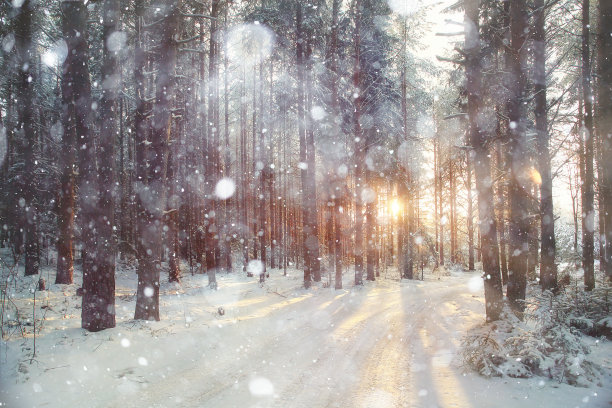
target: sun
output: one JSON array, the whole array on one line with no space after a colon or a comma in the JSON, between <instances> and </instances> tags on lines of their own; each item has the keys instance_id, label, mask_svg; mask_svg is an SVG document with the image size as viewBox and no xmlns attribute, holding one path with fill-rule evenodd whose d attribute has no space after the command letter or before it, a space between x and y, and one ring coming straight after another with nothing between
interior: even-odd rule
<instances>
[{"instance_id":1,"label":"sun","mask_svg":"<svg viewBox=\"0 0 612 408\"><path fill-rule=\"evenodd\" d=\"M391 207L390 205L392 215L396 217L398 216L401 210L401 207L399 202L398 199L393 199L391 202Z\"/></svg>"}]
</instances>

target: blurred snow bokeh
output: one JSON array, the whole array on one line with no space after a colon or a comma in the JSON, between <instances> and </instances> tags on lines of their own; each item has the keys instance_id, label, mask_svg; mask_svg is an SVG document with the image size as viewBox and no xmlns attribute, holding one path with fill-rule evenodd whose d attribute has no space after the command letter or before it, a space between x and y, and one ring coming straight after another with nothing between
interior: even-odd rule
<instances>
[{"instance_id":1,"label":"blurred snow bokeh","mask_svg":"<svg viewBox=\"0 0 612 408\"><path fill-rule=\"evenodd\" d=\"M270 55L274 46L274 34L270 29L257 22L253 23L241 24L234 27L227 32L225 44L227 55L231 62L246 67L251 67L268 58Z\"/></svg>"},{"instance_id":2,"label":"blurred snow bokeh","mask_svg":"<svg viewBox=\"0 0 612 408\"><path fill-rule=\"evenodd\" d=\"M236 187L234 181L231 179L226 177L218 181L215 188L215 194L218 199L225 200L233 196L235 192Z\"/></svg>"},{"instance_id":3,"label":"blurred snow bokeh","mask_svg":"<svg viewBox=\"0 0 612 408\"><path fill-rule=\"evenodd\" d=\"M62 64L65 60L67 56L68 52L68 48L66 43L62 38L54 43L43 53L41 58L43 63L49 67L55 67Z\"/></svg>"}]
</instances>

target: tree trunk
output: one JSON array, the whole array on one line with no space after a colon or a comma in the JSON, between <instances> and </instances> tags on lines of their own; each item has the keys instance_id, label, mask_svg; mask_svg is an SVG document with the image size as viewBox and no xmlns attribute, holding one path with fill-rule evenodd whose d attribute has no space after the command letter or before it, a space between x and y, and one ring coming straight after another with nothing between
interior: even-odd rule
<instances>
[{"instance_id":1,"label":"tree trunk","mask_svg":"<svg viewBox=\"0 0 612 408\"><path fill-rule=\"evenodd\" d=\"M370 197L366 205L365 235L366 237L366 280L371 281L375 281L375 247L376 243L375 236L375 222L374 218L375 208L375 201ZM372 171L366 167L365 172L366 182L365 184L369 191L374 191L374 183Z\"/></svg>"},{"instance_id":2,"label":"tree trunk","mask_svg":"<svg viewBox=\"0 0 612 408\"><path fill-rule=\"evenodd\" d=\"M265 142L266 136L264 130L264 87L265 83L264 68L263 62L260 63L259 98L260 125L257 131L258 138L257 157L259 165L257 172L259 173L258 200L258 205L259 229L257 233L260 249L260 255L262 266L263 267L259 277L260 283L264 283L267 271L267 256L268 234L268 227L266 205L266 185L270 169L267 161L266 146Z\"/></svg>"},{"instance_id":3,"label":"tree trunk","mask_svg":"<svg viewBox=\"0 0 612 408\"><path fill-rule=\"evenodd\" d=\"M438 181L438 192L439 196L438 198L439 202L438 206L439 212L438 218L439 222L439 261L440 265L444 266L444 236L443 209L444 205L443 200L443 191L444 187L443 180L442 154L441 150L441 142L438 138L438 175L437 173Z\"/></svg>"},{"instance_id":4,"label":"tree trunk","mask_svg":"<svg viewBox=\"0 0 612 408\"><path fill-rule=\"evenodd\" d=\"M159 320L159 285L161 261L162 243L163 210L165 203L165 186L167 170L167 163L168 145L171 128L171 109L174 96L174 73L176 61L176 34L178 30L180 12L179 7L179 0L174 0L164 3L159 3L158 7L161 11L162 20L158 24L157 37L160 43L160 53L164 56L157 61L156 91L151 133L151 152L148 164L148 186L140 192L138 199L144 210L144 216L138 220L141 225L139 238L144 249L138 260L138 286L135 315L134 319L153 320ZM142 202L146 199L147 203Z\"/></svg>"},{"instance_id":5,"label":"tree trunk","mask_svg":"<svg viewBox=\"0 0 612 408\"><path fill-rule=\"evenodd\" d=\"M612 279L612 59L612 1L599 1L599 34L597 55L598 55L598 90L597 94L598 98L597 121L601 150L600 154L602 171L600 175L601 179L599 194L604 198L604 208L599 210L604 214L605 268L605 274L608 279Z\"/></svg>"},{"instance_id":6,"label":"tree trunk","mask_svg":"<svg viewBox=\"0 0 612 408\"><path fill-rule=\"evenodd\" d=\"M506 247L505 226L505 215L506 211L505 200L506 200L504 192L506 183L506 172L504 170L500 179L497 184L497 194L498 216L498 234L500 258L500 265L503 285L506 285L508 281L508 271ZM498 167L502 169L506 169L503 162L502 143L498 141L496 148L496 162Z\"/></svg>"},{"instance_id":7,"label":"tree trunk","mask_svg":"<svg viewBox=\"0 0 612 408\"><path fill-rule=\"evenodd\" d=\"M472 151L466 151L466 161L467 183L467 219L468 241L468 271L475 271L474 252L474 237L473 214L472 182Z\"/></svg>"},{"instance_id":8,"label":"tree trunk","mask_svg":"<svg viewBox=\"0 0 612 408\"><path fill-rule=\"evenodd\" d=\"M18 64L18 84L17 88L18 112L18 123L17 128L19 133L22 146L24 164L23 173L23 196L24 200L22 220L25 231L25 276L37 275L39 271L38 224L37 204L35 200L35 193L37 189L35 173L36 159L34 154L37 146L37 133L35 129L33 110L35 80L34 57L35 49L32 38L33 25L32 21L34 13L31 0L25 0L19 9L15 23L15 35Z\"/></svg>"},{"instance_id":9,"label":"tree trunk","mask_svg":"<svg viewBox=\"0 0 612 408\"><path fill-rule=\"evenodd\" d=\"M583 206L583 216L585 219L585 227L583 231L583 251L582 260L584 272L584 278L585 290L589 291L593 289L595 285L594 264L594 231L595 227L594 206L594 171L593 167L594 149L594 140L592 108L591 68L589 47L590 35L589 20L590 0L583 0L582 5L582 83L584 110L583 118L584 124L584 149L585 171L583 180L585 192Z\"/></svg>"},{"instance_id":10,"label":"tree trunk","mask_svg":"<svg viewBox=\"0 0 612 408\"><path fill-rule=\"evenodd\" d=\"M356 188L355 211L355 226L354 230L355 238L354 252L355 270L355 285L363 285L363 201L361 196L364 188L364 173L363 165L365 161L365 142L363 133L360 124L363 98L362 93L362 78L360 60L361 36L360 38L361 0L356 0L353 5L355 12L355 26L353 35L354 49L354 61L353 84L355 94L353 99L354 107L353 119L354 133L354 175Z\"/></svg>"},{"instance_id":11,"label":"tree trunk","mask_svg":"<svg viewBox=\"0 0 612 408\"><path fill-rule=\"evenodd\" d=\"M74 256L73 239L75 208L75 174L74 170L76 153L75 148L76 141L75 116L75 111L72 99L72 73L68 70L64 75L62 82L62 122L64 129L62 137L62 147L63 155L61 159L62 164L58 205L58 218L57 263L56 284L73 284Z\"/></svg>"},{"instance_id":12,"label":"tree trunk","mask_svg":"<svg viewBox=\"0 0 612 408\"><path fill-rule=\"evenodd\" d=\"M457 251L457 237L456 230L457 226L456 203L456 174L454 166L455 159L451 155L451 159L449 165L449 178L450 212L450 250L451 264L457 263L457 257L456 259Z\"/></svg>"},{"instance_id":13,"label":"tree trunk","mask_svg":"<svg viewBox=\"0 0 612 408\"><path fill-rule=\"evenodd\" d=\"M298 121L300 170L300 174L302 189L301 195L303 212L304 212L302 227L303 240L304 268L304 285L306 289L310 288L312 280L312 254L308 247L308 243L312 233L308 224L308 219L309 203L307 195L308 175L307 169L306 144L305 114L304 109L305 96L304 85L304 41L302 29L302 6L299 2L296 6L296 32L297 38L296 51L298 83L298 92L297 103Z\"/></svg>"},{"instance_id":14,"label":"tree trunk","mask_svg":"<svg viewBox=\"0 0 612 408\"><path fill-rule=\"evenodd\" d=\"M306 113L305 117L306 125L306 156L307 178L307 187L305 192L308 203L307 217L310 234L309 240L306 244L309 248L311 255L311 269L312 277L315 282L321 282L321 276L319 238L319 233L317 211L316 167L315 153L314 134L312 126L312 118L310 114L312 107L313 82L312 79L312 48L311 39L312 35L307 35L305 59L306 69Z\"/></svg>"},{"instance_id":15,"label":"tree trunk","mask_svg":"<svg viewBox=\"0 0 612 408\"><path fill-rule=\"evenodd\" d=\"M99 137L99 150L89 150L89 160L93 162L97 159L100 164L98 168L98 184L99 192L95 222L97 246L93 273L83 275L83 302L82 327L92 331L115 327L115 253L114 230L114 197L116 190L114 173L115 153L114 147L117 130L117 101L118 91L121 87L120 78L117 71L117 59L118 51L109 48L111 35L118 31L120 14L118 0L105 0L103 7L103 37L105 45L103 55L102 74L103 92L100 105L100 120L102 124Z\"/></svg>"},{"instance_id":16,"label":"tree trunk","mask_svg":"<svg viewBox=\"0 0 612 408\"><path fill-rule=\"evenodd\" d=\"M527 9L525 0L515 0L510 3L510 19L511 41L509 52L510 73L513 79L513 86L508 106L508 112L510 132L509 149L509 162L505 164L510 166L509 195L509 249L510 253L507 294L511 308L516 312L521 314L524 309L524 302L526 289L530 199L529 188L531 184L529 169L525 111L524 104L526 85L526 78L524 70L527 49L524 45L527 33Z\"/></svg>"},{"instance_id":17,"label":"tree trunk","mask_svg":"<svg viewBox=\"0 0 612 408\"><path fill-rule=\"evenodd\" d=\"M342 289L342 228L345 218L342 206L345 198L346 182L343 175L336 175L336 189L332 192L333 196L332 222L334 245L333 249L334 253L335 267L335 289ZM332 117L333 123L337 123L337 118L341 115L338 94L338 34L339 33L338 20L341 0L333 0L332 5L332 20L330 44L329 59L328 58L331 75L330 87L331 89L331 97Z\"/></svg>"},{"instance_id":18,"label":"tree trunk","mask_svg":"<svg viewBox=\"0 0 612 408\"><path fill-rule=\"evenodd\" d=\"M218 103L218 84L217 69L218 63L216 38L217 32L217 19L219 12L219 0L212 0L210 14L212 18L210 22L209 56L208 87L208 113L205 156L205 174L208 191L206 192L205 205L206 216L205 221L205 259L209 285L213 289L217 289L216 273L217 265L217 253L219 249L219 232L217 224L217 204L214 194L214 190L219 177L219 151L218 134L219 124L217 119Z\"/></svg>"},{"instance_id":19,"label":"tree trunk","mask_svg":"<svg viewBox=\"0 0 612 408\"><path fill-rule=\"evenodd\" d=\"M179 182L177 175L177 163L178 165L177 149L174 145L178 145L180 141L179 139L182 133L182 119L180 118L181 124L177 125L176 136L172 143L173 145L169 150L167 170L168 190L168 195L166 207L166 216L165 223L167 227L166 236L166 241L168 242L169 256L168 262L169 268L169 274L168 278L169 282L180 282L181 274L180 270L179 241L179 225L178 227L180 200L177 191L177 186Z\"/></svg>"},{"instance_id":20,"label":"tree trunk","mask_svg":"<svg viewBox=\"0 0 612 408\"><path fill-rule=\"evenodd\" d=\"M479 0L466 0L465 5L465 13L466 27L472 27L472 29L466 29L465 49L466 53L466 66L469 126L471 146L474 152L474 163L479 215L479 229L481 237L481 249L484 275L485 303L487 321L494 321L500 318L503 299L501 278L499 269L497 233L494 209L494 198L492 184L488 182L491 178L490 159L484 132L480 128L478 124L478 114L481 102L481 74L479 24Z\"/></svg>"}]
</instances>

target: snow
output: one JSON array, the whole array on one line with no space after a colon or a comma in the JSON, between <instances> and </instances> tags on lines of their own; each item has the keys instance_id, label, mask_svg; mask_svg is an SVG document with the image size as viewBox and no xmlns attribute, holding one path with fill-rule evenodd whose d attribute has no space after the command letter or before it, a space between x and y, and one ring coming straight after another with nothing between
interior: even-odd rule
<instances>
[{"instance_id":1,"label":"snow","mask_svg":"<svg viewBox=\"0 0 612 408\"><path fill-rule=\"evenodd\" d=\"M9 407L43 406L134 407L320 407L522 407L526 406L605 407L612 399L612 390L600 387L578 388L540 377L528 379L486 378L465 370L458 355L461 338L472 328L484 322L483 290L474 290L482 272L469 273L456 270L425 273L425 281L399 281L394 273L362 287L353 287L353 270L345 270L344 289L335 291L316 282L309 291L302 288L302 271L290 269L285 277L280 270L272 270L265 284L259 284L257 272L252 279L237 271L217 274L218 291L208 289L206 275L185 275L181 284L162 282L160 289L161 322L132 321L137 283L134 267L120 263L117 273L116 295L117 327L92 334L80 328L80 297L75 296L78 285L54 285L54 266L45 266L42 273L50 290L36 293L36 356L32 359L33 343L31 320L33 287L38 278L15 277L8 285L11 301L18 306L24 335L15 326L5 325L5 335L0 350L1 381L0 402ZM600 341L589 356L612 370L612 346L606 341ZM75 280L82 279L77 267Z\"/></svg>"},{"instance_id":2,"label":"snow","mask_svg":"<svg viewBox=\"0 0 612 408\"><path fill-rule=\"evenodd\" d=\"M313 106L311 110L311 117L316 121L320 121L324 119L326 117L327 113L326 113L324 108L320 106Z\"/></svg>"},{"instance_id":3,"label":"snow","mask_svg":"<svg viewBox=\"0 0 612 408\"><path fill-rule=\"evenodd\" d=\"M125 46L127 42L127 34L122 31L115 31L109 35L106 41L106 45L109 51L114 52L118 52L122 50Z\"/></svg>"},{"instance_id":4,"label":"snow","mask_svg":"<svg viewBox=\"0 0 612 408\"><path fill-rule=\"evenodd\" d=\"M422 8L435 3L434 1L428 0L387 0L387 2L392 11L404 17L408 17L419 11Z\"/></svg>"},{"instance_id":5,"label":"snow","mask_svg":"<svg viewBox=\"0 0 612 408\"><path fill-rule=\"evenodd\" d=\"M372 188L366 187L361 190L361 192L360 196L362 203L366 204L370 204L375 202L376 198L376 193Z\"/></svg>"},{"instance_id":6,"label":"snow","mask_svg":"<svg viewBox=\"0 0 612 408\"><path fill-rule=\"evenodd\" d=\"M240 24L232 28L227 32L225 45L228 57L232 63L246 67L251 67L268 58L272 51L275 42L273 32L268 28L257 22L256 23Z\"/></svg>"},{"instance_id":7,"label":"snow","mask_svg":"<svg viewBox=\"0 0 612 408\"><path fill-rule=\"evenodd\" d=\"M218 199L225 200L233 196L235 192L236 188L234 181L230 178L225 177L218 181L215 188L215 194Z\"/></svg>"},{"instance_id":8,"label":"snow","mask_svg":"<svg viewBox=\"0 0 612 408\"><path fill-rule=\"evenodd\" d=\"M247 269L246 267L247 273L254 275L258 275L264 272L264 267L263 263L259 260L255 259L256 260L251 260L247 265Z\"/></svg>"},{"instance_id":9,"label":"snow","mask_svg":"<svg viewBox=\"0 0 612 408\"><path fill-rule=\"evenodd\" d=\"M68 47L66 43L63 39L57 41L43 53L41 58L43 63L49 67L55 67L62 64L66 58L68 53Z\"/></svg>"},{"instance_id":10,"label":"snow","mask_svg":"<svg viewBox=\"0 0 612 408\"><path fill-rule=\"evenodd\" d=\"M2 42L2 48L4 52L8 53L11 51L15 44L15 38L13 33L8 33L3 37Z\"/></svg>"}]
</instances>

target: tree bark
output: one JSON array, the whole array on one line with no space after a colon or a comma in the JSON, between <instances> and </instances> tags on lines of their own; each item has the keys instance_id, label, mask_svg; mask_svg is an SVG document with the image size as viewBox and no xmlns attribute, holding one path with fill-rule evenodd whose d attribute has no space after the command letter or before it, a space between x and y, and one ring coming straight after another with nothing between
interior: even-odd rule
<instances>
[{"instance_id":1,"label":"tree bark","mask_svg":"<svg viewBox=\"0 0 612 408\"><path fill-rule=\"evenodd\" d=\"M490 158L487 143L484 132L480 128L477 120L481 102L482 78L480 57L479 14L480 0L466 0L465 5L466 33L465 47L466 55L466 67L470 140L474 153L474 161L476 188L478 196L479 224L479 229L481 237L481 249L484 275L485 303L487 321L494 321L500 318L503 303L502 284L499 270L497 233L494 209L494 196L491 180Z\"/></svg>"},{"instance_id":2,"label":"tree bark","mask_svg":"<svg viewBox=\"0 0 612 408\"><path fill-rule=\"evenodd\" d=\"M76 142L75 111L72 99L72 73L69 69L63 73L62 88L62 122L64 129L62 137L62 148L63 154L61 159L62 165L60 180L60 188L58 202L58 232L57 249L58 256L57 263L56 284L73 284L74 259L73 234L74 228L75 206L76 199L75 194L75 161L76 155L75 146ZM66 57L71 59L71 54Z\"/></svg>"},{"instance_id":3,"label":"tree bark","mask_svg":"<svg viewBox=\"0 0 612 408\"><path fill-rule=\"evenodd\" d=\"M37 204L35 200L37 187L37 182L35 174L36 163L35 153L37 144L37 133L34 126L34 92L35 80L34 57L35 49L32 38L33 30L33 16L34 12L32 1L25 0L19 9L15 23L15 41L18 64L18 84L17 88L18 112L18 122L17 127L20 138L24 163L23 174L23 198L25 202L23 206L22 224L25 231L25 276L38 275L40 261L38 243L38 224Z\"/></svg>"},{"instance_id":4,"label":"tree bark","mask_svg":"<svg viewBox=\"0 0 612 408\"><path fill-rule=\"evenodd\" d=\"M115 139L117 131L117 103L118 91L121 86L120 77L117 71L117 59L118 51L111 49L111 37L119 28L120 9L118 0L105 0L103 7L103 38L105 46L103 51L102 80L103 92L100 105L100 118L101 126L99 138L99 148L89 160L93 161L98 160L100 164L98 168L98 184L99 192L96 219L97 244L96 269L93 274L83 275L83 303L88 302L94 307L88 308L83 307L83 327L94 331L115 326L115 254L116 248L114 240L114 198L116 191L114 172L115 154ZM88 317L85 312L91 313ZM88 300L89 295L93 296Z\"/></svg>"},{"instance_id":5,"label":"tree bark","mask_svg":"<svg viewBox=\"0 0 612 408\"><path fill-rule=\"evenodd\" d=\"M307 30L306 50L305 55L306 73L306 113L305 117L306 125L306 155L307 177L307 187L305 192L308 203L307 219L310 231L310 236L307 243L311 256L311 271L314 282L321 282L320 250L319 245L319 230L317 212L316 165L314 135L312 120L310 113L312 109L312 97L314 85L312 78L312 34Z\"/></svg>"},{"instance_id":6,"label":"tree bark","mask_svg":"<svg viewBox=\"0 0 612 408\"><path fill-rule=\"evenodd\" d=\"M529 190L531 183L529 171L525 110L524 106L526 85L525 67L527 47L524 46L527 33L527 8L525 0L515 0L510 3L510 20L511 42L509 52L510 73L513 79L513 85L508 106L508 112L510 132L509 149L509 156L510 176L508 189L509 199L509 249L510 253L507 294L512 310L520 314L524 309L524 302L526 289L528 244L529 235L530 197Z\"/></svg>"},{"instance_id":7,"label":"tree bark","mask_svg":"<svg viewBox=\"0 0 612 408\"><path fill-rule=\"evenodd\" d=\"M467 150L466 155L466 162L467 184L467 219L468 241L468 271L475 271L474 252L474 237L473 214L472 182L472 152Z\"/></svg>"},{"instance_id":8,"label":"tree bark","mask_svg":"<svg viewBox=\"0 0 612 408\"><path fill-rule=\"evenodd\" d=\"M164 56L157 61L156 91L151 132L151 153L147 164L148 172L148 186L139 192L138 199L144 211L145 216L138 220L141 225L139 229L141 244L144 250L140 252L138 262L138 286L135 315L134 319L151 320L159 320L159 286L162 243L163 210L165 203L165 186L167 171L168 144L171 130L171 110L175 87L174 74L176 62L176 34L178 30L180 12L179 7L180 0L175 0L158 4L162 20L158 24L158 36L160 53Z\"/></svg>"},{"instance_id":9,"label":"tree bark","mask_svg":"<svg viewBox=\"0 0 612 408\"><path fill-rule=\"evenodd\" d=\"M205 152L206 168L205 176L208 189L206 203L206 232L205 236L206 244L206 269L208 276L209 287L217 290L216 270L218 265L217 261L219 249L219 232L217 224L217 203L213 193L219 177L219 134L218 109L218 74L217 69L218 65L217 46L217 18L219 14L219 0L211 0L211 11L209 49L208 106L207 139L206 144L207 148Z\"/></svg>"},{"instance_id":10,"label":"tree bark","mask_svg":"<svg viewBox=\"0 0 612 408\"><path fill-rule=\"evenodd\" d=\"M356 185L355 214L355 226L354 230L355 238L354 254L355 268L355 285L363 285L363 201L361 197L365 183L364 176L363 165L365 161L365 142L360 124L363 98L362 94L362 79L360 59L361 37L360 31L361 21L360 10L361 0L355 0L353 7L355 26L353 35L354 55L353 85L355 94L353 98L354 110L353 116L354 138L354 176Z\"/></svg>"},{"instance_id":11,"label":"tree bark","mask_svg":"<svg viewBox=\"0 0 612 408\"><path fill-rule=\"evenodd\" d=\"M584 195L583 210L583 216L585 219L583 234L583 251L582 260L584 272L584 278L585 290L589 291L593 289L595 285L594 264L594 231L595 227L594 204L594 171L593 167L594 149L594 140L592 109L592 102L593 98L591 84L591 69L589 44L590 40L589 16L590 4L590 0L584 0L582 3L582 45L581 49L582 63L582 84L584 111L583 113L584 131L584 151L585 169L583 182L585 191Z\"/></svg>"},{"instance_id":12,"label":"tree bark","mask_svg":"<svg viewBox=\"0 0 612 408\"><path fill-rule=\"evenodd\" d=\"M308 178L306 150L306 136L304 104L305 102L304 79L304 43L302 23L302 6L299 2L296 6L296 31L297 38L296 51L298 83L298 95L297 100L298 124L299 142L300 174L302 189L301 195L302 201L302 208L304 213L302 226L304 262L304 287L308 289L311 285L312 279L312 255L308 245L312 232L308 223L309 202L307 195Z\"/></svg>"},{"instance_id":13,"label":"tree bark","mask_svg":"<svg viewBox=\"0 0 612 408\"><path fill-rule=\"evenodd\" d=\"M605 274L608 279L612 279L612 1L599 1L599 29L597 54L598 58L598 69L597 94L598 98L597 121L601 150L601 170L600 195L604 198L603 207L600 211L604 214L604 222Z\"/></svg>"}]
</instances>

